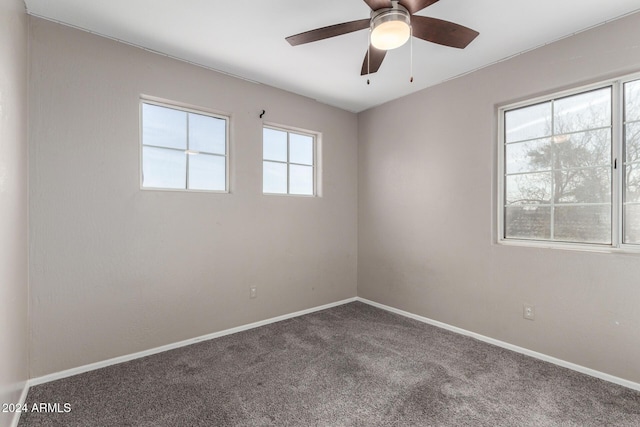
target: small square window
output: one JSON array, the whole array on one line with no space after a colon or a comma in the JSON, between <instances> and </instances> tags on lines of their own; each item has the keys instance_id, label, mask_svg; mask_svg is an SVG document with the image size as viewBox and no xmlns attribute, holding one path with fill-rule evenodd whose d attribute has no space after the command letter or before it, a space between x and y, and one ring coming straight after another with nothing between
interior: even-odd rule
<instances>
[{"instance_id":1,"label":"small square window","mask_svg":"<svg viewBox=\"0 0 640 427\"><path fill-rule=\"evenodd\" d=\"M283 194L311 196L315 195L315 178L316 136L310 133L302 133L274 127L263 127L263 194Z\"/></svg>"},{"instance_id":2,"label":"small square window","mask_svg":"<svg viewBox=\"0 0 640 427\"><path fill-rule=\"evenodd\" d=\"M147 101L143 101L141 106L142 136L142 175L141 180L143 188L152 189L193 190L223 192L227 192L228 148L228 117L215 115L204 112Z\"/></svg>"}]
</instances>

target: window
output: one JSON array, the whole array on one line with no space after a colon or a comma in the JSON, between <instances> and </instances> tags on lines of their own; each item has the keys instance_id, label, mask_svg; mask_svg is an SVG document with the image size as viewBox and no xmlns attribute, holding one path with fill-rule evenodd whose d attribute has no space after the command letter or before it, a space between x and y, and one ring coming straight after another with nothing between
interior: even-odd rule
<instances>
[{"instance_id":1,"label":"window","mask_svg":"<svg viewBox=\"0 0 640 427\"><path fill-rule=\"evenodd\" d=\"M142 173L141 182L143 188L158 189L213 191L227 192L227 166L228 117L214 115L209 113L144 100L141 105L142 135Z\"/></svg>"},{"instance_id":2,"label":"window","mask_svg":"<svg viewBox=\"0 0 640 427\"><path fill-rule=\"evenodd\" d=\"M575 246L580 245L619 247L640 244L640 80L631 79L616 81L582 90L506 107L500 109L501 130L499 167L500 171L499 196L499 240L503 242L514 241Z\"/></svg>"},{"instance_id":3,"label":"window","mask_svg":"<svg viewBox=\"0 0 640 427\"><path fill-rule=\"evenodd\" d=\"M623 183L624 187L623 204L623 216L624 224L623 243L634 244L640 244L640 80L624 82L624 168Z\"/></svg>"},{"instance_id":4,"label":"window","mask_svg":"<svg viewBox=\"0 0 640 427\"><path fill-rule=\"evenodd\" d=\"M315 154L316 138L315 134L297 132L265 125L263 129L263 194L285 194L315 196Z\"/></svg>"}]
</instances>

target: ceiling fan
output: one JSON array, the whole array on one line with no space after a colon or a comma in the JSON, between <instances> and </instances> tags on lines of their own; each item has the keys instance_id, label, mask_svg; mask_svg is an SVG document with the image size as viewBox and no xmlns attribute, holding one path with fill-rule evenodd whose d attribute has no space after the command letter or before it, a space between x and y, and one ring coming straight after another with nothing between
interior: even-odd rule
<instances>
[{"instance_id":1,"label":"ceiling fan","mask_svg":"<svg viewBox=\"0 0 640 427\"><path fill-rule=\"evenodd\" d=\"M368 28L371 30L369 48L365 56L361 71L361 76L377 72L382 63L387 51L402 46L411 36L442 45L463 49L480 34L476 31L452 22L429 17L415 15L415 13L435 3L440 0L363 0L372 9L370 18L341 23L308 31L287 37L286 40L293 46L321 40Z\"/></svg>"}]
</instances>

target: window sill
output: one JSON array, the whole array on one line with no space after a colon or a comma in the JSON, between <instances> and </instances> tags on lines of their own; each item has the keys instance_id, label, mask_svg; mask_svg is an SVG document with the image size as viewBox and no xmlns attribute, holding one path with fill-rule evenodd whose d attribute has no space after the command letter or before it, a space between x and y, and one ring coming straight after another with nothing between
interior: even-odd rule
<instances>
[{"instance_id":1,"label":"window sill","mask_svg":"<svg viewBox=\"0 0 640 427\"><path fill-rule=\"evenodd\" d=\"M499 239L495 243L499 245L508 246L551 249L585 252L612 254L623 254L640 255L640 245L623 245L616 247L612 245L598 244L580 244L574 243L552 242L531 240Z\"/></svg>"},{"instance_id":2,"label":"window sill","mask_svg":"<svg viewBox=\"0 0 640 427\"><path fill-rule=\"evenodd\" d=\"M219 194L231 194L230 191L220 190L208 190L186 189L175 189L167 188L145 187L140 187L140 190L144 191L161 192L184 193L196 193Z\"/></svg>"},{"instance_id":3,"label":"window sill","mask_svg":"<svg viewBox=\"0 0 640 427\"><path fill-rule=\"evenodd\" d=\"M299 194L279 193L262 193L263 196L283 196L287 197L304 198L316 198L320 196L316 195L309 195Z\"/></svg>"}]
</instances>

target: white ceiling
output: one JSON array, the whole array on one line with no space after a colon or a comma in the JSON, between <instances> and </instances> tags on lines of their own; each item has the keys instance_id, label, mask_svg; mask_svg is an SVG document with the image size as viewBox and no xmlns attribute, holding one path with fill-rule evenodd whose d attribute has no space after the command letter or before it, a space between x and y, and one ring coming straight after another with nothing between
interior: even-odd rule
<instances>
[{"instance_id":1,"label":"white ceiling","mask_svg":"<svg viewBox=\"0 0 640 427\"><path fill-rule=\"evenodd\" d=\"M427 87L594 26L640 10L640 2L635 0L442 0L417 14L453 21L479 31L480 35L464 50L445 47L417 39L413 40L413 68L414 82L410 83L410 44L388 53L378 73L372 75L370 86L360 72L368 41L366 30L292 48L285 40L287 36L327 25L369 17L370 8L361 0L25 0L30 14L67 24L234 75L297 93L351 111L358 112Z\"/></svg>"}]
</instances>

